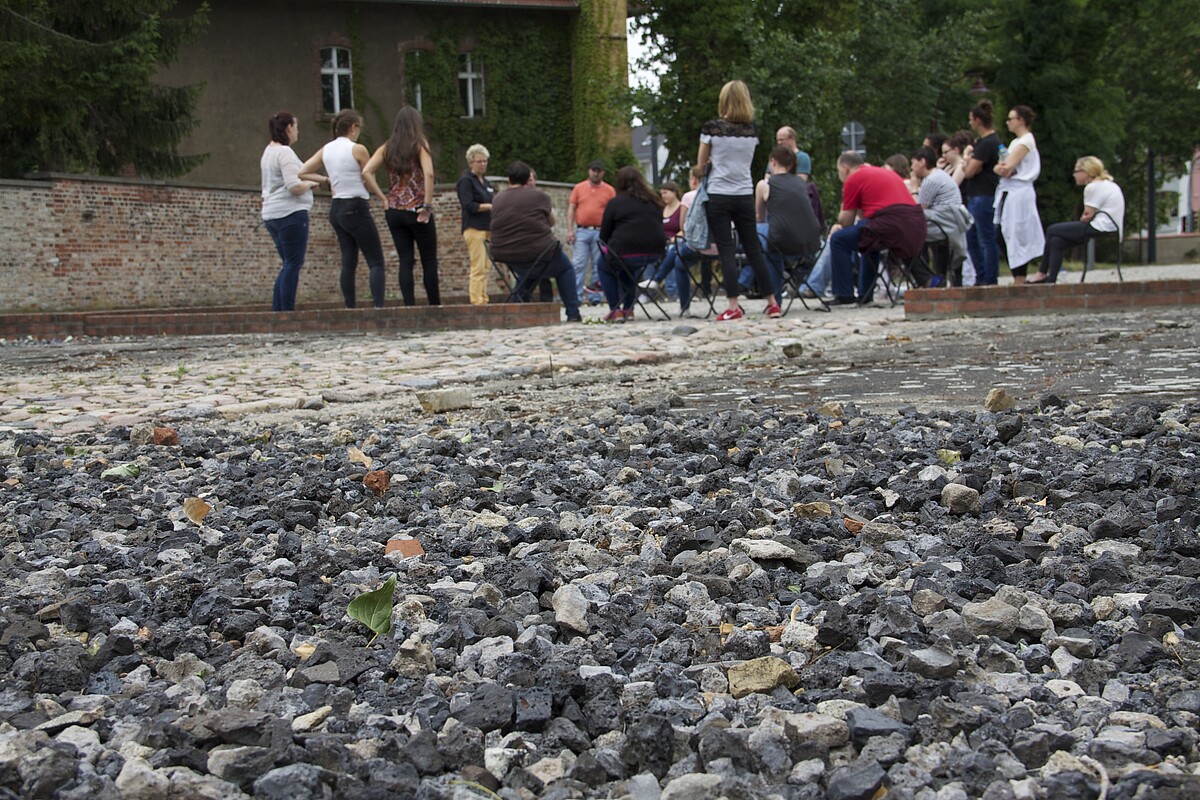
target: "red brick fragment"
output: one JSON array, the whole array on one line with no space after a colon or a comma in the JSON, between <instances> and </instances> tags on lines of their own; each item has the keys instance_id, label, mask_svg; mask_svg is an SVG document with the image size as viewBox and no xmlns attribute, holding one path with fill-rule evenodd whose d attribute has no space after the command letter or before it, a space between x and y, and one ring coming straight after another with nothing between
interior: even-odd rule
<instances>
[{"instance_id":1,"label":"red brick fragment","mask_svg":"<svg viewBox=\"0 0 1200 800\"><path fill-rule=\"evenodd\" d=\"M174 429L167 427L155 427L153 430L153 443L157 446L168 446L170 447L179 446L180 442L178 434Z\"/></svg>"},{"instance_id":2,"label":"red brick fragment","mask_svg":"<svg viewBox=\"0 0 1200 800\"><path fill-rule=\"evenodd\" d=\"M413 539L392 539L387 542L384 554L388 554L399 551L406 558L424 556L425 550L417 540Z\"/></svg>"},{"instance_id":3,"label":"red brick fragment","mask_svg":"<svg viewBox=\"0 0 1200 800\"><path fill-rule=\"evenodd\" d=\"M381 496L386 493L390 485L391 473L385 469L369 471L363 478L364 485L377 496Z\"/></svg>"}]
</instances>

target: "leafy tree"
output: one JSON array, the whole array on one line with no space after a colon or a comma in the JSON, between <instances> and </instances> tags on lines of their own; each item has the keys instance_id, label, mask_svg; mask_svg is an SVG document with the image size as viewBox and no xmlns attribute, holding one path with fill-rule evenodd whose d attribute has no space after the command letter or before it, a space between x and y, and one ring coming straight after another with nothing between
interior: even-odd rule
<instances>
[{"instance_id":1,"label":"leafy tree","mask_svg":"<svg viewBox=\"0 0 1200 800\"><path fill-rule=\"evenodd\" d=\"M206 23L207 6L184 18L166 18L176 0L0 0L0 154L0 175L13 178L35 170L115 174L132 169L152 177L178 176L199 165L204 156L179 156L177 145L195 126L193 111L202 86L166 87L151 82L156 69L175 60L181 46L198 35Z\"/></svg>"}]
</instances>

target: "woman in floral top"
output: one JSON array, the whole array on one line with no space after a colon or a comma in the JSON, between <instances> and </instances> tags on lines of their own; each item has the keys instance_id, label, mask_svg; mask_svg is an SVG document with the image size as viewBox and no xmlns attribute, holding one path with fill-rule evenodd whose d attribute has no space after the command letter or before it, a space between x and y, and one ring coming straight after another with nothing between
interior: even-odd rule
<instances>
[{"instance_id":1,"label":"woman in floral top","mask_svg":"<svg viewBox=\"0 0 1200 800\"><path fill-rule=\"evenodd\" d=\"M420 253L425 291L430 305L440 305L440 298L437 267L437 240L431 205L434 186L433 162L420 113L412 106L404 106L397 115L392 135L386 143L377 149L363 170L364 181L373 194L385 203L387 221L399 258L399 282L405 306L415 305L414 269L414 242ZM387 167L389 187L386 196L380 189L374 175L381 166Z\"/></svg>"}]
</instances>

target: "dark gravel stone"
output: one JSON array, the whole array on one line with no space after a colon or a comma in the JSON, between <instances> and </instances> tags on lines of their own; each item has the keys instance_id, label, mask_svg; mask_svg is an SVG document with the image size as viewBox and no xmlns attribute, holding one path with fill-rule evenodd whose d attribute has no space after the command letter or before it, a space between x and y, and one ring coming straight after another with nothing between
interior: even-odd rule
<instances>
[{"instance_id":1,"label":"dark gravel stone","mask_svg":"<svg viewBox=\"0 0 1200 800\"><path fill-rule=\"evenodd\" d=\"M874 761L860 759L848 765L835 769L829 776L826 789L826 799L831 800L869 800L873 797L886 778L886 773L879 764Z\"/></svg>"}]
</instances>

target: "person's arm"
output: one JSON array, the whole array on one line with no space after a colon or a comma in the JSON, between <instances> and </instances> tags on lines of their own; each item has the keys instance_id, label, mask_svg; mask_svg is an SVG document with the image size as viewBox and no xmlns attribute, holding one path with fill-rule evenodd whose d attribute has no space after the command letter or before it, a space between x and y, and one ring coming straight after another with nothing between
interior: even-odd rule
<instances>
[{"instance_id":1,"label":"person's arm","mask_svg":"<svg viewBox=\"0 0 1200 800\"><path fill-rule=\"evenodd\" d=\"M697 163L701 168L705 168L709 164L711 153L711 143L701 142L699 148L697 159Z\"/></svg>"},{"instance_id":2,"label":"person's arm","mask_svg":"<svg viewBox=\"0 0 1200 800\"><path fill-rule=\"evenodd\" d=\"M323 161L323 146L307 160L304 162L299 171L299 179L317 182L323 181L328 183L328 178L317 173L316 170L324 168Z\"/></svg>"},{"instance_id":3,"label":"person's arm","mask_svg":"<svg viewBox=\"0 0 1200 800\"><path fill-rule=\"evenodd\" d=\"M997 174L1006 177L1013 174L1019 164L1029 152L1027 146L1023 144L1015 144L1008 152L1005 160L997 164L993 171Z\"/></svg>"},{"instance_id":4,"label":"person's arm","mask_svg":"<svg viewBox=\"0 0 1200 800\"><path fill-rule=\"evenodd\" d=\"M462 208L469 213L477 213L491 211L492 203L480 203L475 198L477 183L474 174L469 174L459 179L456 189Z\"/></svg>"},{"instance_id":5,"label":"person's arm","mask_svg":"<svg viewBox=\"0 0 1200 800\"><path fill-rule=\"evenodd\" d=\"M385 155L386 145L381 145L370 157L363 168L362 175L364 184L370 193L379 199L386 208L388 200L377 183L376 173L383 163Z\"/></svg>"},{"instance_id":6,"label":"person's arm","mask_svg":"<svg viewBox=\"0 0 1200 800\"><path fill-rule=\"evenodd\" d=\"M755 195L755 204L756 220L761 223L766 221L766 206L769 195L769 184L767 180L760 180L756 186Z\"/></svg>"},{"instance_id":7,"label":"person's arm","mask_svg":"<svg viewBox=\"0 0 1200 800\"><path fill-rule=\"evenodd\" d=\"M1085 206L1085 210L1079 219L1084 222L1090 222L1094 217L1098 209L1091 206Z\"/></svg>"},{"instance_id":8,"label":"person's arm","mask_svg":"<svg viewBox=\"0 0 1200 800\"><path fill-rule=\"evenodd\" d=\"M424 206L418 210L417 222L422 223L429 222L432 217L432 204L434 197L435 178L432 157L427 147L421 147L419 158L424 177Z\"/></svg>"},{"instance_id":9,"label":"person's arm","mask_svg":"<svg viewBox=\"0 0 1200 800\"><path fill-rule=\"evenodd\" d=\"M963 179L970 179L981 173L984 165L982 161L972 156L970 159L964 159L965 165L962 167L961 172Z\"/></svg>"},{"instance_id":10,"label":"person's arm","mask_svg":"<svg viewBox=\"0 0 1200 800\"><path fill-rule=\"evenodd\" d=\"M685 229L686 220L689 208L681 203L679 210L679 231L675 238L678 239L682 237Z\"/></svg>"},{"instance_id":11,"label":"person's arm","mask_svg":"<svg viewBox=\"0 0 1200 800\"><path fill-rule=\"evenodd\" d=\"M566 239L567 243L573 245L575 240L576 214L577 205L574 201L568 203L567 223L566 221L567 231ZM553 221L550 223L553 225Z\"/></svg>"},{"instance_id":12,"label":"person's arm","mask_svg":"<svg viewBox=\"0 0 1200 800\"><path fill-rule=\"evenodd\" d=\"M280 171L285 186L292 195L301 196L320 184L317 180L305 180L300 177L301 162L294 152L287 148L287 152L280 152Z\"/></svg>"},{"instance_id":13,"label":"person's arm","mask_svg":"<svg viewBox=\"0 0 1200 800\"><path fill-rule=\"evenodd\" d=\"M839 213L837 223L835 224L833 232L849 226L853 225L857 215L858 209L844 209Z\"/></svg>"}]
</instances>

